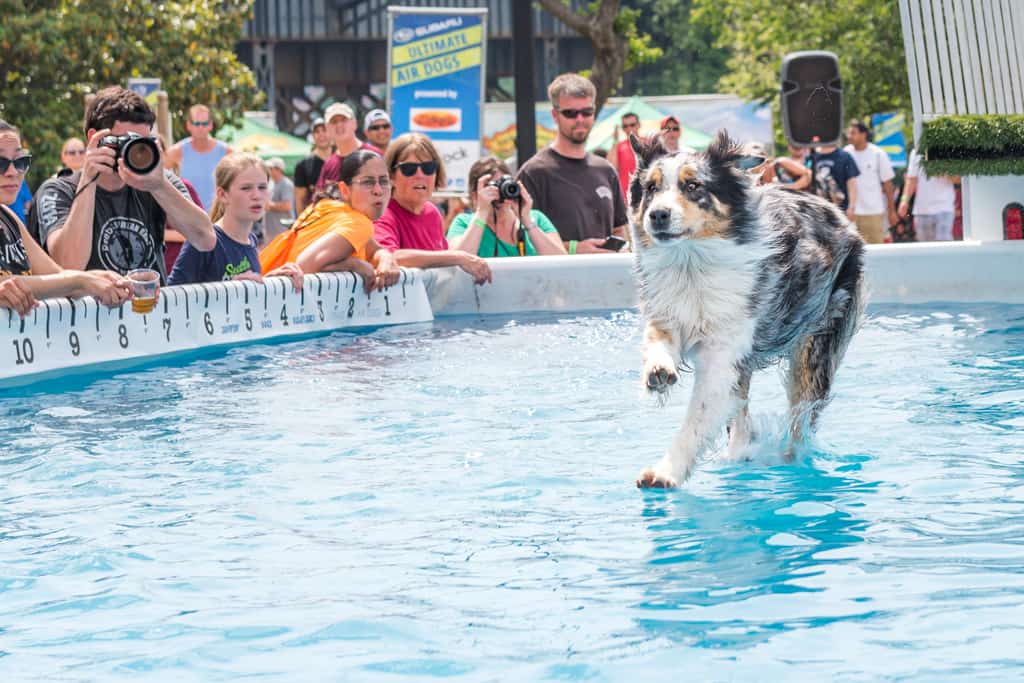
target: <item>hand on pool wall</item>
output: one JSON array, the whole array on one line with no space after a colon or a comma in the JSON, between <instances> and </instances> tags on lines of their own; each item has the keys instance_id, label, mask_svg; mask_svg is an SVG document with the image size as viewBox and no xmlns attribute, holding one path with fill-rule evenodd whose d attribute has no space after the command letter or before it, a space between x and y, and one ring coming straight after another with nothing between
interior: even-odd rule
<instances>
[{"instance_id":1,"label":"hand on pool wall","mask_svg":"<svg viewBox=\"0 0 1024 683\"><path fill-rule=\"evenodd\" d=\"M37 301L26 283L16 276L9 276L0 281L0 308L6 308L14 310L22 319L36 307Z\"/></svg>"},{"instance_id":2,"label":"hand on pool wall","mask_svg":"<svg viewBox=\"0 0 1024 683\"><path fill-rule=\"evenodd\" d=\"M482 285L486 283L492 282L492 273L490 268L485 260L473 254L462 252L460 255L459 267L469 274L473 278L475 285Z\"/></svg>"}]
</instances>

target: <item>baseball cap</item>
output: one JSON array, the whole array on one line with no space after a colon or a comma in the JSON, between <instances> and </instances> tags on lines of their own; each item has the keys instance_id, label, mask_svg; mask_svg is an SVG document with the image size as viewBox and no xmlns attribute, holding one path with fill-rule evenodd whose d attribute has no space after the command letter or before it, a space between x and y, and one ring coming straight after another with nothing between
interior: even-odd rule
<instances>
[{"instance_id":1,"label":"baseball cap","mask_svg":"<svg viewBox=\"0 0 1024 683\"><path fill-rule=\"evenodd\" d=\"M311 130L315 130L317 128L326 124L325 119L321 117L318 117L312 121Z\"/></svg>"},{"instance_id":2,"label":"baseball cap","mask_svg":"<svg viewBox=\"0 0 1024 683\"><path fill-rule=\"evenodd\" d=\"M374 109L367 113L364 119L364 129L369 128L374 123L380 121L384 121L391 124L391 120L389 114L385 111L381 109Z\"/></svg>"},{"instance_id":3,"label":"baseball cap","mask_svg":"<svg viewBox=\"0 0 1024 683\"><path fill-rule=\"evenodd\" d=\"M278 157L272 157L265 162L267 167L273 168L277 168L281 170L285 170L285 163L282 158Z\"/></svg>"},{"instance_id":4,"label":"baseball cap","mask_svg":"<svg viewBox=\"0 0 1024 683\"><path fill-rule=\"evenodd\" d=\"M661 121L659 127L660 129L664 129L669 122L673 122L679 126L679 119L674 116L670 114L664 117Z\"/></svg>"},{"instance_id":5,"label":"baseball cap","mask_svg":"<svg viewBox=\"0 0 1024 683\"><path fill-rule=\"evenodd\" d=\"M336 102L327 107L324 116L324 120L329 123L334 117L340 115L350 119L355 119L355 115L353 109L348 104L341 102Z\"/></svg>"}]
</instances>

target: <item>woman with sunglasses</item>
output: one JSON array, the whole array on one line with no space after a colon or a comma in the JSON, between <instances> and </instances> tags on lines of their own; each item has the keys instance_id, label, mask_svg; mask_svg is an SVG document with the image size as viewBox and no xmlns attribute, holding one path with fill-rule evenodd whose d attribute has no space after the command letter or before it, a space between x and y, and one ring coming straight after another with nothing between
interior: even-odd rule
<instances>
[{"instance_id":1,"label":"woman with sunglasses","mask_svg":"<svg viewBox=\"0 0 1024 683\"><path fill-rule=\"evenodd\" d=\"M679 120L673 115L668 115L661 120L660 128L661 132L661 140L666 150L670 153L680 152L680 148L681 128Z\"/></svg>"},{"instance_id":2,"label":"woman with sunglasses","mask_svg":"<svg viewBox=\"0 0 1024 683\"><path fill-rule=\"evenodd\" d=\"M407 133L397 138L389 145L384 158L393 187L393 196L383 214L374 224L374 236L381 247L394 251L399 265L420 268L458 266L472 277L476 285L491 281L491 269L483 259L467 252L450 250L444 234L443 219L438 209L431 201L434 191L445 186L445 171L439 154L429 138L419 133Z\"/></svg>"},{"instance_id":3,"label":"woman with sunglasses","mask_svg":"<svg viewBox=\"0 0 1024 683\"><path fill-rule=\"evenodd\" d=\"M394 285L402 274L392 253L380 247L373 238L373 221L381 216L390 196L391 184L383 161L377 153L367 150L358 150L345 157L341 164L328 169L322 177L324 184L315 197L314 202L303 211L288 230L273 240L259 255L264 271L293 260L305 273L328 272L356 272L363 278L365 292Z\"/></svg>"},{"instance_id":4,"label":"woman with sunglasses","mask_svg":"<svg viewBox=\"0 0 1024 683\"><path fill-rule=\"evenodd\" d=\"M24 225L6 205L15 199L31 162L31 157L22 148L19 130L0 119L0 206L0 251L0 308L12 309L24 318L33 309L38 299L65 296L75 297L92 296L107 306L116 307L131 297L129 282L117 273L102 271L85 272L62 270L29 235Z\"/></svg>"},{"instance_id":5,"label":"woman with sunglasses","mask_svg":"<svg viewBox=\"0 0 1024 683\"><path fill-rule=\"evenodd\" d=\"M503 199L496 181L504 176L512 176L507 166L494 157L484 157L473 164L468 175L468 184L471 189L470 205L474 210L473 214L463 213L456 217L448 231L450 248L477 254L484 258L494 257L548 255L563 255L567 253L557 230L548 217L533 207L533 200L521 182L516 183L519 193L519 198Z\"/></svg>"}]
</instances>

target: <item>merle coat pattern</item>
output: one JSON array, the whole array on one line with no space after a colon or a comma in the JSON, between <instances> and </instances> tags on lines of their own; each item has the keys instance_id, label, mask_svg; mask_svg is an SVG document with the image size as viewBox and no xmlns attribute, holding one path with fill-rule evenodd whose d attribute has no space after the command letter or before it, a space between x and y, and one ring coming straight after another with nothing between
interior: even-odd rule
<instances>
[{"instance_id":1,"label":"merle coat pattern","mask_svg":"<svg viewBox=\"0 0 1024 683\"><path fill-rule=\"evenodd\" d=\"M835 206L815 196L774 186L759 187L741 168L747 157L722 130L705 152L667 154L658 142L631 139L639 164L630 186L631 228L635 270L645 324L642 374L647 390L663 399L678 379L679 367L693 367L694 387L685 419L663 460L639 474L638 487L675 487L690 476L695 460L728 423L730 452L739 452L751 437L747 405L752 372L782 360L789 366L786 379L791 421L787 458L807 428L813 429L819 413L829 399L835 372L859 323L866 298L864 279L864 245L854 226Z\"/></svg>"}]
</instances>

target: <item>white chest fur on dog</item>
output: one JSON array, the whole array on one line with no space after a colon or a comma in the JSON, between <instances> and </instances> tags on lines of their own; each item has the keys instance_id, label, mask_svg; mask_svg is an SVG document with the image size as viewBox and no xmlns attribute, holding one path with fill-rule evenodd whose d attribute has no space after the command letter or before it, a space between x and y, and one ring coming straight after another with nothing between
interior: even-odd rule
<instances>
[{"instance_id":1,"label":"white chest fur on dog","mask_svg":"<svg viewBox=\"0 0 1024 683\"><path fill-rule=\"evenodd\" d=\"M758 246L741 245L725 240L714 239L678 243L658 249L648 249L638 253L638 273L642 289L641 306L644 318L661 320L678 331L680 355L684 359L695 344L708 343L736 347L740 353L752 334L755 319L749 305L750 295L757 281L759 265L768 251Z\"/></svg>"},{"instance_id":2,"label":"white chest fur on dog","mask_svg":"<svg viewBox=\"0 0 1024 683\"><path fill-rule=\"evenodd\" d=\"M640 290L640 308L645 321L642 375L646 389L663 400L678 379L679 364L692 365L695 382L684 422L662 460L637 478L638 487L674 487L689 476L698 456L729 422L731 450L742 449L750 435L747 403L752 371L784 359L788 364L787 392L790 400L791 440L786 457L808 424L813 429L817 414L829 399L834 373L859 322L864 303L863 242L841 212L821 198L777 188L758 188L739 167L743 150L721 130L706 152L667 154L656 140L643 144L631 138L639 167L630 184L631 223L635 273Z\"/></svg>"}]
</instances>

